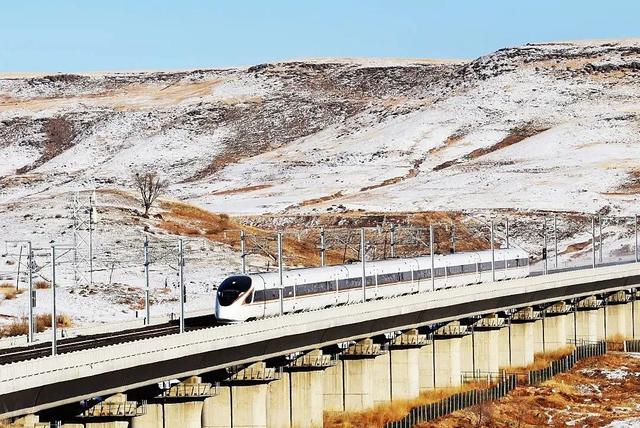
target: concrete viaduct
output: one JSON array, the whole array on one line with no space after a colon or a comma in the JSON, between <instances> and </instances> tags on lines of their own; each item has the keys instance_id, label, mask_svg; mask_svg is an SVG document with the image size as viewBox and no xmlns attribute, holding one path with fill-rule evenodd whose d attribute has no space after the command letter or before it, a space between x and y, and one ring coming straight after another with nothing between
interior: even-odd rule
<instances>
[{"instance_id":1,"label":"concrete viaduct","mask_svg":"<svg viewBox=\"0 0 640 428\"><path fill-rule=\"evenodd\" d=\"M13 418L20 427L49 426L37 420L62 420L62 426L71 428L134 427L138 428L203 427L322 427L323 411L356 411L394 400L415 398L424 390L461 385L464 373L487 375L498 373L500 368L525 366L533 362L535 353L565 348L570 341L592 341L608 338L634 338L640 334L640 314L635 295L640 284L640 264L633 263L440 290L225 326L211 328L0 365L0 419Z\"/></svg>"}]
</instances>

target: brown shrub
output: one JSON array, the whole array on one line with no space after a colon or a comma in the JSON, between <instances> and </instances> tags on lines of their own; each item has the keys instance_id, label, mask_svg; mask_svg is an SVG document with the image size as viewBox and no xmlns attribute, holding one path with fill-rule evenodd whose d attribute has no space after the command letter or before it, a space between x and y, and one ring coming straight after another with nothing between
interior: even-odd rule
<instances>
[{"instance_id":1,"label":"brown shrub","mask_svg":"<svg viewBox=\"0 0 640 428\"><path fill-rule=\"evenodd\" d=\"M19 320L15 320L10 324L0 329L0 337L7 337L23 335L27 335L28 325L28 321L24 318Z\"/></svg>"},{"instance_id":2,"label":"brown shrub","mask_svg":"<svg viewBox=\"0 0 640 428\"><path fill-rule=\"evenodd\" d=\"M43 314L37 315L36 320L36 326L37 332L41 332L52 326L51 322L52 318L51 313L47 314ZM61 327L64 328L72 326L73 324L70 317L65 314L58 314L57 317L57 327Z\"/></svg>"},{"instance_id":3,"label":"brown shrub","mask_svg":"<svg viewBox=\"0 0 640 428\"><path fill-rule=\"evenodd\" d=\"M10 300L14 299L17 295L21 294L24 290L22 290L16 289L15 285L10 283L3 283L1 284L0 285L0 294L4 295L4 299L6 300Z\"/></svg>"},{"instance_id":4,"label":"brown shrub","mask_svg":"<svg viewBox=\"0 0 640 428\"><path fill-rule=\"evenodd\" d=\"M50 283L47 281L43 280L39 280L33 283L36 289L49 289L50 287Z\"/></svg>"}]
</instances>

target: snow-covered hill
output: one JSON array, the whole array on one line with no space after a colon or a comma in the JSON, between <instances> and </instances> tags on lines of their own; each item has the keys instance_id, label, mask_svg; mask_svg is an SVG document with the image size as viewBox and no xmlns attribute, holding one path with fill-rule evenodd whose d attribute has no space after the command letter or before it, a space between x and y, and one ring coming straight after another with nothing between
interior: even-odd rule
<instances>
[{"instance_id":1,"label":"snow-covered hill","mask_svg":"<svg viewBox=\"0 0 640 428\"><path fill-rule=\"evenodd\" d=\"M381 211L494 208L555 209L593 212L609 204L615 213L632 213L638 171L640 123L640 41L544 44L505 49L467 63L436 63L428 61L321 60L261 65L246 69L212 70L172 73L124 73L100 75L59 75L0 79L0 176L4 176L0 200L5 204L77 188L126 187L130 172L152 167L166 173L172 182L171 194L213 210L231 213L320 212L333 205Z\"/></svg>"},{"instance_id":2,"label":"snow-covered hill","mask_svg":"<svg viewBox=\"0 0 640 428\"><path fill-rule=\"evenodd\" d=\"M101 247L102 282L140 285L140 263L122 264L114 281L111 261L140 257L140 236L144 228L154 230L159 220L141 220L134 214L135 202L124 191L131 191L130 176L136 171L157 170L171 181L167 198L181 200L211 211L236 215L300 215L362 210L380 212L440 211L541 210L628 215L636 214L640 176L640 40L536 44L504 49L469 62L414 60L325 59L261 65L240 69L92 74L0 75L0 239L30 239L40 246L69 241L69 201L74 192L98 189L99 221L97 234ZM201 251L202 269L216 260L215 269L195 275L202 284L239 268L238 250L218 243ZM581 230L575 238L584 244L588 230ZM202 285L202 297L210 292Z\"/></svg>"}]
</instances>

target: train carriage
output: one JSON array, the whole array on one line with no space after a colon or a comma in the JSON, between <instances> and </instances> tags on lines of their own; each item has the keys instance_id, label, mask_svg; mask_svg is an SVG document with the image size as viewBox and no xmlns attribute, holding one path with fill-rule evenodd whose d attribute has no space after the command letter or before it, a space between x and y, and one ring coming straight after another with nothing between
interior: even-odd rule
<instances>
[{"instance_id":1,"label":"train carriage","mask_svg":"<svg viewBox=\"0 0 640 428\"><path fill-rule=\"evenodd\" d=\"M362 301L362 263L287 270L283 272L281 285L279 272L256 273L232 276L224 280L218 288L215 301L215 313L218 320L225 322L239 322L287 313L309 310ZM527 252L519 249L497 249L492 256L492 251L468 252L434 256L432 277L431 257L403 258L365 262L365 292L367 300L384 298L445 288L464 286L493 280L492 264L495 264L495 280L522 278L529 275L529 261ZM282 300L279 295L282 289Z\"/></svg>"}]
</instances>

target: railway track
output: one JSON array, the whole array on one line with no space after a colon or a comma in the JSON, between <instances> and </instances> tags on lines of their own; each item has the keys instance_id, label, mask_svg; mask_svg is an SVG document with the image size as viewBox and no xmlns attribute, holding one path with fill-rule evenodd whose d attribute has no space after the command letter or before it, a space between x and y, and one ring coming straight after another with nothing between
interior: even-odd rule
<instances>
[{"instance_id":1,"label":"railway track","mask_svg":"<svg viewBox=\"0 0 640 428\"><path fill-rule=\"evenodd\" d=\"M61 354L104 346L130 342L137 340L173 334L179 332L179 326L177 320L168 323L134 329L113 332L59 339L57 345L57 353ZM0 349L0 365L42 357L51 355L51 341L28 346ZM219 325L213 316L203 316L201 317L189 318L185 319L185 329L189 331Z\"/></svg>"}]
</instances>

